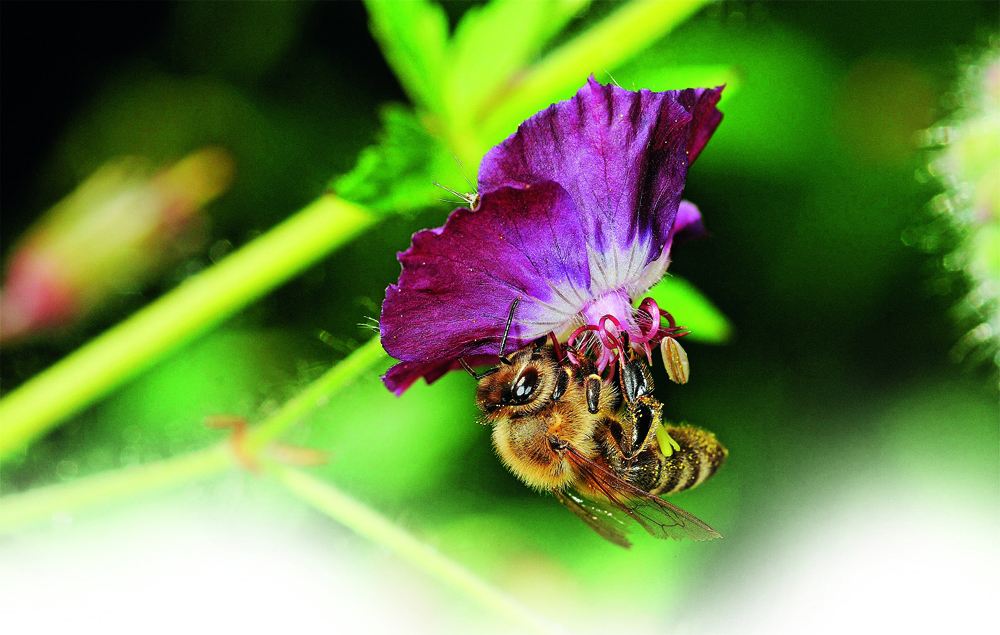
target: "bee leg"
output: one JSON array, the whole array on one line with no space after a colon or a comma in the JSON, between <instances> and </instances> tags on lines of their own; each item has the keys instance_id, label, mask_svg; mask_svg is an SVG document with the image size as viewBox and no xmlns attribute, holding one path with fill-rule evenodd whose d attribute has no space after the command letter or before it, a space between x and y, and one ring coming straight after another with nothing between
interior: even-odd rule
<instances>
[{"instance_id":1,"label":"bee leg","mask_svg":"<svg viewBox=\"0 0 1000 635\"><path fill-rule=\"evenodd\" d=\"M627 402L632 403L636 402L639 398L651 394L653 389L652 379L647 368L643 365L641 361L635 360L624 365L621 370L621 377L623 393Z\"/></svg>"},{"instance_id":2,"label":"bee leg","mask_svg":"<svg viewBox=\"0 0 1000 635\"><path fill-rule=\"evenodd\" d=\"M586 389L586 395L588 410L591 414L597 414L599 410L599 406L601 386L601 378L596 374L591 374L585 379Z\"/></svg>"},{"instance_id":3,"label":"bee leg","mask_svg":"<svg viewBox=\"0 0 1000 635\"><path fill-rule=\"evenodd\" d=\"M597 372L596 366L589 360L585 359L580 362L579 367L585 388L588 411L592 414L597 414L599 410L600 404L601 389L602 381L600 376Z\"/></svg>"},{"instance_id":4,"label":"bee leg","mask_svg":"<svg viewBox=\"0 0 1000 635\"><path fill-rule=\"evenodd\" d=\"M607 428L621 456L626 459L630 458L632 451L630 440L625 434L622 425L617 421L612 420L607 424Z\"/></svg>"},{"instance_id":5,"label":"bee leg","mask_svg":"<svg viewBox=\"0 0 1000 635\"><path fill-rule=\"evenodd\" d=\"M558 401L565 393L569 385L569 374L563 367L559 372L557 379L556 385L552 393L551 399L554 401Z\"/></svg>"},{"instance_id":6,"label":"bee leg","mask_svg":"<svg viewBox=\"0 0 1000 635\"><path fill-rule=\"evenodd\" d=\"M630 408L629 416L627 417L631 430L631 445L634 452L643 449L651 442L656 429L660 426L662 416L659 409L659 403L649 398L640 400Z\"/></svg>"}]
</instances>

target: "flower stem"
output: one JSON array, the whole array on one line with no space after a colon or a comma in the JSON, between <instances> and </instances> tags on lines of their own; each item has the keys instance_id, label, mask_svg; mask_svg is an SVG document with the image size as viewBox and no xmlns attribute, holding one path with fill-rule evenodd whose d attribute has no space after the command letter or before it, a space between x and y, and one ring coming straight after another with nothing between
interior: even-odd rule
<instances>
[{"instance_id":1,"label":"flower stem","mask_svg":"<svg viewBox=\"0 0 1000 635\"><path fill-rule=\"evenodd\" d=\"M507 617L529 630L541 633L558 633L555 626L509 596L393 524L383 517L322 480L271 460L265 460L266 473L279 481L294 494L334 519L376 543L388 547L429 574L452 586L488 610ZM38 521L47 520L60 513L71 513L81 508L154 491L209 477L238 465L238 459L227 441L204 450L156 462L3 497L0 533L9 532ZM330 397L384 356L379 339L375 337L321 377L248 434L243 454L253 459L259 458L268 444L304 415L326 404Z\"/></svg>"},{"instance_id":2,"label":"flower stem","mask_svg":"<svg viewBox=\"0 0 1000 635\"><path fill-rule=\"evenodd\" d=\"M229 442L207 449L139 466L128 467L103 474L82 478L68 483L44 487L0 498L0 533L25 525L49 519L55 514L72 512L80 508L137 495L210 476L237 465L237 458ZM378 338L377 336L357 349L264 421L248 432L241 455L254 461L262 454L265 448L291 425L313 410L322 406L352 380L367 370L384 355Z\"/></svg>"},{"instance_id":3,"label":"flower stem","mask_svg":"<svg viewBox=\"0 0 1000 635\"><path fill-rule=\"evenodd\" d=\"M0 459L26 447L29 443L62 420L103 395L116 385L152 364L159 357L216 324L347 241L375 222L375 217L365 209L328 194L322 196L290 218L214 266L191 278L175 289L8 394L0 403L4 428L0 437Z\"/></svg>"},{"instance_id":4,"label":"flower stem","mask_svg":"<svg viewBox=\"0 0 1000 635\"><path fill-rule=\"evenodd\" d=\"M22 493L0 497L3 512L0 516L0 532L8 532L30 524L49 519L58 514L70 513L78 509L150 492L213 475L236 464L235 456L228 444L218 444L212 448L139 466L132 466L106 473L79 479L68 483L39 488Z\"/></svg>"},{"instance_id":5,"label":"flower stem","mask_svg":"<svg viewBox=\"0 0 1000 635\"><path fill-rule=\"evenodd\" d=\"M297 496L328 516L376 543L388 547L429 574L455 588L463 594L492 612L503 615L532 632L545 633L559 632L556 626L500 590L490 585L470 571L392 523L382 516L351 498L328 483L301 470L278 464L269 466L269 473Z\"/></svg>"},{"instance_id":6,"label":"flower stem","mask_svg":"<svg viewBox=\"0 0 1000 635\"><path fill-rule=\"evenodd\" d=\"M313 410L326 405L330 397L386 355L380 343L380 338L376 336L354 351L346 358L291 399L278 411L250 431L247 437L245 449L251 456L255 456L294 423Z\"/></svg>"}]
</instances>

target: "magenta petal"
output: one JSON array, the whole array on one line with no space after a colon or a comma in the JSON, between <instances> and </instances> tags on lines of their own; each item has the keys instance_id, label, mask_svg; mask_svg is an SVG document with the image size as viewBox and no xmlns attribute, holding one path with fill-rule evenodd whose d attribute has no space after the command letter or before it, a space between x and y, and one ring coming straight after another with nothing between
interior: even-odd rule
<instances>
[{"instance_id":1,"label":"magenta petal","mask_svg":"<svg viewBox=\"0 0 1000 635\"><path fill-rule=\"evenodd\" d=\"M674 225L672 229L670 238L673 245L680 244L687 241L705 236L706 232L704 228L700 212L694 204L686 200L682 200L679 205L678 212Z\"/></svg>"},{"instance_id":2,"label":"magenta petal","mask_svg":"<svg viewBox=\"0 0 1000 635\"><path fill-rule=\"evenodd\" d=\"M600 253L641 249L646 264L660 257L668 240L679 205L689 163L699 153L721 120L722 115L715 107L723 88L660 92L628 91L612 85L602 86L592 78L572 99L553 105L524 122L517 132L487 154L480 167L480 192L502 187L525 187L541 181L555 181L564 187L587 220L584 229L588 244Z\"/></svg>"},{"instance_id":3,"label":"magenta petal","mask_svg":"<svg viewBox=\"0 0 1000 635\"><path fill-rule=\"evenodd\" d=\"M420 378L424 378L429 385L451 371L462 368L456 359L425 363L417 362L401 362L394 365L383 375L382 379L387 388L398 396L400 395ZM482 356L471 356L464 359L473 367L493 365L499 361L496 355L484 355Z\"/></svg>"},{"instance_id":4,"label":"magenta petal","mask_svg":"<svg viewBox=\"0 0 1000 635\"><path fill-rule=\"evenodd\" d=\"M722 86L714 89L687 89L679 92L678 100L692 116L687 147L689 158L689 164L694 162L720 123L723 116L716 106L721 97Z\"/></svg>"},{"instance_id":5,"label":"magenta petal","mask_svg":"<svg viewBox=\"0 0 1000 635\"><path fill-rule=\"evenodd\" d=\"M480 354L497 355L508 313L515 298L521 298L510 331L507 352L523 346L572 316L580 307L567 304L567 297L586 297L590 279L586 245L581 226L583 220L566 192L556 183L541 183L525 189L503 188L483 194L479 211L460 209L452 214L443 228L416 233L411 248L398 256L403 268L398 284L389 286L380 321L383 348L393 357L407 362L435 362Z\"/></svg>"}]
</instances>

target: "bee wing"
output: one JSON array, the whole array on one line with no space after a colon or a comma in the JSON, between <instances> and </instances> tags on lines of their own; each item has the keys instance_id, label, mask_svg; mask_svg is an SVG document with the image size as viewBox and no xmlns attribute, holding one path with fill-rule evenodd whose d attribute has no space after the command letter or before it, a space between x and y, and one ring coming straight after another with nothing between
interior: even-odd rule
<instances>
[{"instance_id":1,"label":"bee wing","mask_svg":"<svg viewBox=\"0 0 1000 635\"><path fill-rule=\"evenodd\" d=\"M645 528L652 536L662 539L671 538L675 539L690 538L694 540L708 540L722 537L714 529L693 515L676 506L646 492L621 479L603 467L593 462L571 447L568 453L578 473L591 489L604 495L613 506L626 514ZM597 502L587 501L588 505L597 506ZM595 528L599 533L605 534Z\"/></svg>"},{"instance_id":2,"label":"bee wing","mask_svg":"<svg viewBox=\"0 0 1000 635\"><path fill-rule=\"evenodd\" d=\"M630 531L625 523L611 512L593 501L588 500L572 489L563 491L554 491L555 495L560 502L602 537L615 544L629 549L632 543L626 536Z\"/></svg>"}]
</instances>

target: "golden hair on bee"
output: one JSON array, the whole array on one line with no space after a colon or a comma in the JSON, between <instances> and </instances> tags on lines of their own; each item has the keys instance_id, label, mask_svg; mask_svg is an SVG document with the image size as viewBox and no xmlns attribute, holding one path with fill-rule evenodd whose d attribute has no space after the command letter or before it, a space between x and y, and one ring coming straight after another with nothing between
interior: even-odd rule
<instances>
[{"instance_id":1,"label":"golden hair on bee","mask_svg":"<svg viewBox=\"0 0 1000 635\"><path fill-rule=\"evenodd\" d=\"M620 406L620 399L616 388L611 382L603 382L596 403L596 412L592 412L593 398L588 404L587 385L590 376L582 367L560 362L553 348L546 346L532 346L519 351L510 357L510 364L501 364L496 372L481 379L477 392L477 404L484 413L484 422L492 425L494 446L503 463L526 484L540 490L560 489L573 483L577 477L564 453L566 447L574 447L585 456L595 460L600 450L594 439L595 429Z\"/></svg>"},{"instance_id":2,"label":"golden hair on bee","mask_svg":"<svg viewBox=\"0 0 1000 635\"><path fill-rule=\"evenodd\" d=\"M656 538L716 539L720 535L701 520L653 494L678 492L698 485L713 474L725 459L726 452L712 434L689 426L662 426L662 406L652 394L653 382L649 368L640 359L622 360L618 382L599 376L593 362L579 354L564 356L553 336L551 346L542 338L506 357L502 354L517 301L513 302L500 348L499 364L478 374L462 360L458 360L478 382L476 402L483 413L482 423L491 425L494 449L508 469L531 488L552 492L562 504L605 539L627 548L631 543L626 537L629 521L637 522Z\"/></svg>"}]
</instances>

